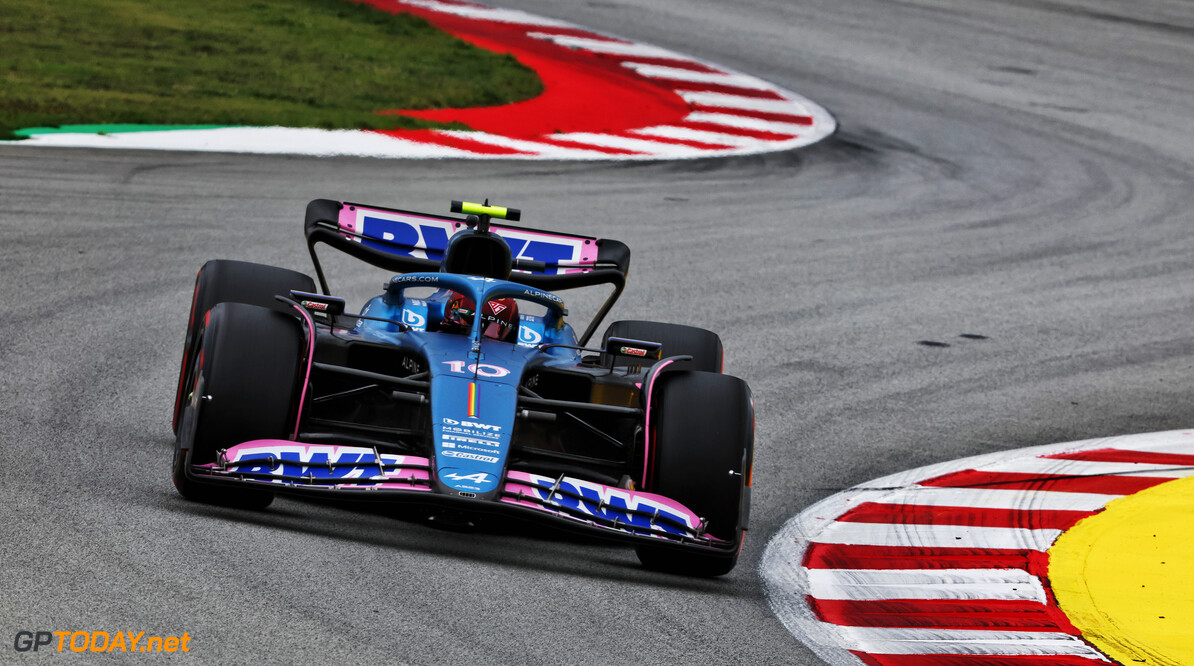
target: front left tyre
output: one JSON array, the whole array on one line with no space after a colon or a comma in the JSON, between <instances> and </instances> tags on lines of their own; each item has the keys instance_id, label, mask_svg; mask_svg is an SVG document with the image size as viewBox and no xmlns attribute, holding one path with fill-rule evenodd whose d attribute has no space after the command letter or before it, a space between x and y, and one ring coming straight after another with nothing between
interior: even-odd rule
<instances>
[{"instance_id":1,"label":"front left tyre","mask_svg":"<svg viewBox=\"0 0 1194 666\"><path fill-rule=\"evenodd\" d=\"M722 549L699 551L665 544L636 546L636 554L646 568L691 576L717 576L726 574L736 566L748 521L754 434L754 414L751 393L745 381L729 375L700 371L670 371L661 375L651 397L645 490L673 499L703 518L709 534L721 541Z\"/></svg>"}]
</instances>

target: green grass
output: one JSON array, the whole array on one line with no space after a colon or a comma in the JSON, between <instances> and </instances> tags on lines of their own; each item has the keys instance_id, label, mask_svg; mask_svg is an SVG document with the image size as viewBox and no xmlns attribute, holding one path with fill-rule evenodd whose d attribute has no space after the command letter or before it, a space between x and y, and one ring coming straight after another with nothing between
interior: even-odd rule
<instances>
[{"instance_id":1,"label":"green grass","mask_svg":"<svg viewBox=\"0 0 1194 666\"><path fill-rule=\"evenodd\" d=\"M541 81L511 57L485 51L438 31L421 18L393 14L345 0L1 0L0 5L0 139L19 138L12 132L20 128L111 124L279 126L333 128L406 128L435 126L418 120L376 114L380 110L490 106L528 99L542 92Z\"/></svg>"}]
</instances>

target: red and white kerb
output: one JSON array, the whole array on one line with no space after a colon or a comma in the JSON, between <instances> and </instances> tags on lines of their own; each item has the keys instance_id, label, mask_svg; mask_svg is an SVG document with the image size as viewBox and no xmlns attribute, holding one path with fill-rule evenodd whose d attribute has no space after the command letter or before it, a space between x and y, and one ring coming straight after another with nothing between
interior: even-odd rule
<instances>
[{"instance_id":1,"label":"red and white kerb","mask_svg":"<svg viewBox=\"0 0 1194 666\"><path fill-rule=\"evenodd\" d=\"M1177 478L1194 475L1194 431L1176 431L1093 440L1004 452L936 465L882 478L828 498L793 517L770 541L760 569L771 606L790 631L830 664L880 666L944 666L1034 664L1089 666L1110 661L1082 638L1053 597L1048 576L1048 549L1064 531L1116 499Z\"/></svg>"}]
</instances>

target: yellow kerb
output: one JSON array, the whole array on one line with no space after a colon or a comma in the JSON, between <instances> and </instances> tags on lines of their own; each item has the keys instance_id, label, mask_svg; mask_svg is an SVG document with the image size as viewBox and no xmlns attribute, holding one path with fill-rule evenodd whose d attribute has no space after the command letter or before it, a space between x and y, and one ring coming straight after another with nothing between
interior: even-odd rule
<instances>
[{"instance_id":1,"label":"yellow kerb","mask_svg":"<svg viewBox=\"0 0 1194 666\"><path fill-rule=\"evenodd\" d=\"M1064 533L1049 550L1049 578L1059 605L1083 636L1106 654L1123 664L1146 663L1153 665L1194 664L1194 550L1191 546L1191 536L1194 532L1194 477L1171 481L1110 502L1105 511L1083 520Z\"/></svg>"}]
</instances>

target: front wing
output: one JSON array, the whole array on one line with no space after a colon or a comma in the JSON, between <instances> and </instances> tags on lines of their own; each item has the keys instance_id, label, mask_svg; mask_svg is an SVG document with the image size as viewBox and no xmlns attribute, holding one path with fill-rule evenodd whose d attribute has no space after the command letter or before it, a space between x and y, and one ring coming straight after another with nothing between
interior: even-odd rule
<instances>
[{"instance_id":1,"label":"front wing","mask_svg":"<svg viewBox=\"0 0 1194 666\"><path fill-rule=\"evenodd\" d=\"M338 496L347 499L403 500L451 506L478 511L521 514L524 518L545 519L563 527L621 541L725 550L731 544L706 533L703 519L677 501L655 494L618 488L562 475L556 478L518 471L508 471L496 501L438 492L431 480L432 462L424 457L379 452L376 448L309 444L286 440L254 440L223 450L217 462L186 467L186 474L197 482L254 485L284 492Z\"/></svg>"}]
</instances>

